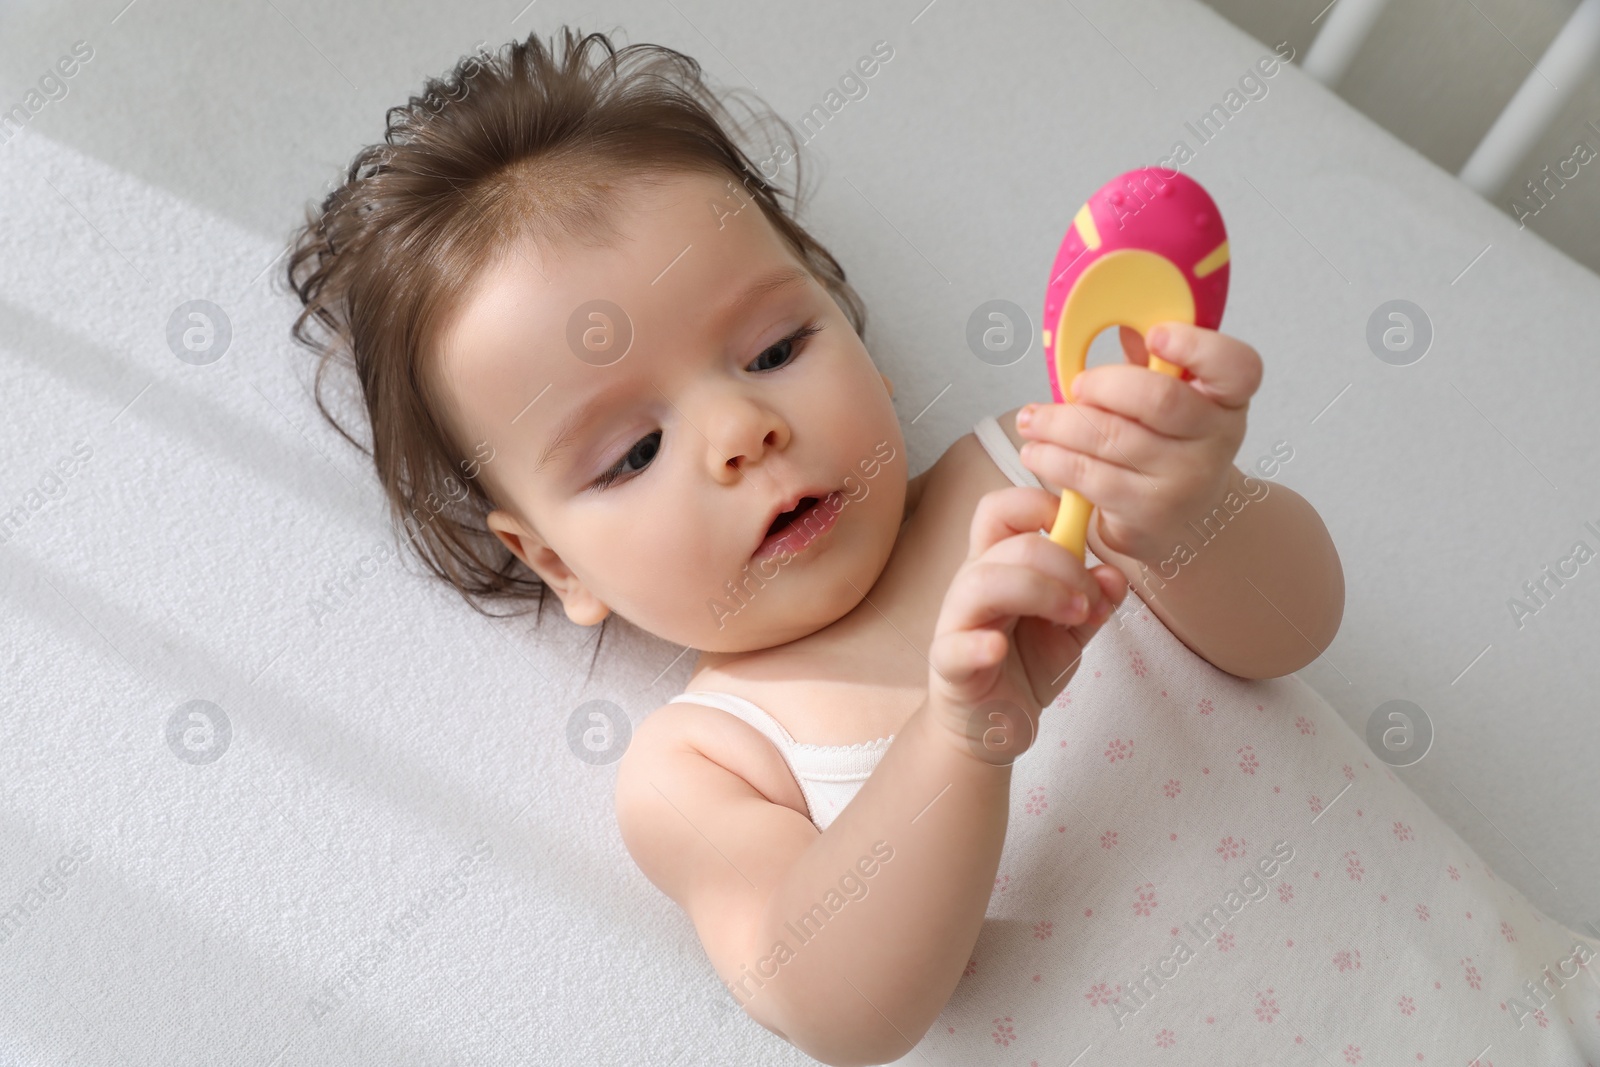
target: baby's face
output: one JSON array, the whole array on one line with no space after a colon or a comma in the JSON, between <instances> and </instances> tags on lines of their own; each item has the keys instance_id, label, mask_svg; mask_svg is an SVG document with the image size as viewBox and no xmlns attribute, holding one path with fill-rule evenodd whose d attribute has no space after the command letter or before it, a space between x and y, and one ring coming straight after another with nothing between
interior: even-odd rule
<instances>
[{"instance_id":1,"label":"baby's face","mask_svg":"<svg viewBox=\"0 0 1600 1067\"><path fill-rule=\"evenodd\" d=\"M706 176L685 176L628 188L615 249L572 248L549 258L528 245L486 270L440 339L439 368L455 411L450 416L469 452L493 456L481 476L500 508L488 517L489 527L560 596L571 620L589 626L611 610L666 640L708 651L736 652L776 646L812 633L853 609L876 582L896 543L908 488L905 448L887 385L842 311L736 184ZM775 515L803 495L824 498L824 507L782 537L767 537ZM608 301L616 310L588 314L596 301Z\"/></svg>"}]
</instances>

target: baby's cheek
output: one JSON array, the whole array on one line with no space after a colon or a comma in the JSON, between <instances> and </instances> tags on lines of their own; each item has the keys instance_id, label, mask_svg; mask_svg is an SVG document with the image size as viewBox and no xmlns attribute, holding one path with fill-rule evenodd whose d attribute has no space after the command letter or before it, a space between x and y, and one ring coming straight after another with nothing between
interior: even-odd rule
<instances>
[{"instance_id":1,"label":"baby's cheek","mask_svg":"<svg viewBox=\"0 0 1600 1067\"><path fill-rule=\"evenodd\" d=\"M684 603L698 604L708 595L720 595L726 581L737 579L746 560L730 523L696 519L683 513L680 507L678 515L647 526L648 533L634 555L634 564L641 580L672 598L665 610L681 609Z\"/></svg>"}]
</instances>

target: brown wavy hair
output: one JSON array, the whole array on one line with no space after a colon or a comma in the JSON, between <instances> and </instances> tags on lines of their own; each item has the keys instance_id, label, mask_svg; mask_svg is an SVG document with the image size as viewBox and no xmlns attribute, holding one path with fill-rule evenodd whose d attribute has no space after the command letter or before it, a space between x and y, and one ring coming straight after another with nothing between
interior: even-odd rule
<instances>
[{"instance_id":1,"label":"brown wavy hair","mask_svg":"<svg viewBox=\"0 0 1600 1067\"><path fill-rule=\"evenodd\" d=\"M746 107L748 116L777 123L781 140L758 168L735 138L747 136L689 56L656 44L613 45L606 35L562 28L560 55L536 36L464 57L443 78L428 78L421 93L388 110L384 142L360 149L344 177L292 236L287 281L303 305L290 334L318 357L313 393L319 410L345 439L371 457L390 506L391 519L423 564L484 616L491 601L537 602L541 621L545 586L486 526L485 516L497 507L473 457L451 433L432 349L438 330L485 266L520 239L595 245L617 237L607 217L618 187L627 181L682 173L724 175L740 183L784 241L832 296L859 335L865 336L865 308L837 261L795 219L805 197L794 128L763 107ZM370 423L371 449L352 436L324 404L324 377L336 362L355 370ZM792 161L793 190L774 182ZM783 152L787 153L770 180L763 169Z\"/></svg>"}]
</instances>

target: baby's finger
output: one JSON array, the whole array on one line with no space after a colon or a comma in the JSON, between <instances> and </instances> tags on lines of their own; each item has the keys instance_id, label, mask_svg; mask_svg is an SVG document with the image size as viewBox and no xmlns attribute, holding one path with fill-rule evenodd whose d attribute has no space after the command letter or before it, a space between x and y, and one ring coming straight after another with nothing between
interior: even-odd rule
<instances>
[{"instance_id":1,"label":"baby's finger","mask_svg":"<svg viewBox=\"0 0 1600 1067\"><path fill-rule=\"evenodd\" d=\"M1098 585L1102 595L1098 604L1091 600L1091 621L1102 621L1118 609L1125 601L1130 589L1126 576L1115 565L1103 563L1093 568L1089 573ZM1099 620L1094 619L1094 615L1097 610L1102 614Z\"/></svg>"},{"instance_id":2,"label":"baby's finger","mask_svg":"<svg viewBox=\"0 0 1600 1067\"><path fill-rule=\"evenodd\" d=\"M1147 349L1160 358L1189 370L1195 376L1183 384L1194 388L1220 406L1231 408L1243 408L1260 386L1263 370L1261 358L1252 347L1231 336L1183 322L1169 322L1154 326L1144 339Z\"/></svg>"},{"instance_id":3,"label":"baby's finger","mask_svg":"<svg viewBox=\"0 0 1600 1067\"><path fill-rule=\"evenodd\" d=\"M1072 551L1052 541L1038 531L1013 536L998 543L983 555L982 562L1019 565L1039 572L1043 575L1063 582L1073 589L1085 594L1091 613L1104 597L1102 586Z\"/></svg>"},{"instance_id":4,"label":"baby's finger","mask_svg":"<svg viewBox=\"0 0 1600 1067\"><path fill-rule=\"evenodd\" d=\"M1033 405L1027 435L1053 438L1083 437L1086 430L1094 429L1102 437L1105 432L1089 421L1095 409L1120 417L1168 439L1197 439L1214 431L1219 407L1207 400L1193 381L1186 382L1131 365L1106 365L1076 376L1070 388L1070 403L1055 405Z\"/></svg>"},{"instance_id":5,"label":"baby's finger","mask_svg":"<svg viewBox=\"0 0 1600 1067\"><path fill-rule=\"evenodd\" d=\"M1087 619L1091 599L1086 592L1061 579L1041 572L1030 566L980 560L967 565L958 573L947 593L936 628L938 633L1004 624L1019 617L1036 616L1066 626L1075 625Z\"/></svg>"},{"instance_id":6,"label":"baby's finger","mask_svg":"<svg viewBox=\"0 0 1600 1067\"><path fill-rule=\"evenodd\" d=\"M987 628L973 630L962 630L937 635L929 648L929 662L937 676L957 689L951 696L960 696L960 689L976 676L991 669L1004 660L1009 651L1009 639L1001 630Z\"/></svg>"},{"instance_id":7,"label":"baby's finger","mask_svg":"<svg viewBox=\"0 0 1600 1067\"><path fill-rule=\"evenodd\" d=\"M1070 404L1030 404L1018 413L1019 433L1028 441L1018 450L1023 464L1036 474L1032 460L1044 446L1056 446L1093 457L1126 469L1141 472L1158 464L1170 454L1175 438L1152 428L1137 417L1129 417L1096 404L1074 403ZM1145 381L1132 383L1135 389L1147 388L1151 380L1165 377L1130 368L1130 375ZM1205 415L1213 422L1217 409L1190 391L1189 402L1210 409ZM1063 484L1046 479L1044 485ZM1168 382L1173 388L1184 389L1181 385Z\"/></svg>"},{"instance_id":8,"label":"baby's finger","mask_svg":"<svg viewBox=\"0 0 1600 1067\"><path fill-rule=\"evenodd\" d=\"M968 561L977 559L999 542L1017 534L1051 528L1060 505L1059 497L1045 490L1026 486L1017 486L985 493L979 500L970 526Z\"/></svg>"}]
</instances>

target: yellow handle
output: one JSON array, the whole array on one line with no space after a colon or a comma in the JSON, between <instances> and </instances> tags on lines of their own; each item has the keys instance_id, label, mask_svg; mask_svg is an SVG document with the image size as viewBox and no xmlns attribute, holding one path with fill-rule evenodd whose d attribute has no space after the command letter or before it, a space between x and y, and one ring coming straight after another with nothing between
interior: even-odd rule
<instances>
[{"instance_id":1,"label":"yellow handle","mask_svg":"<svg viewBox=\"0 0 1600 1067\"><path fill-rule=\"evenodd\" d=\"M1144 335L1157 323L1179 321L1193 324L1195 312L1192 291L1182 272L1166 257L1141 249L1122 249L1107 254L1089 266L1077 280L1064 303L1055 334L1056 377L1064 397L1071 403L1071 380L1084 370L1090 344L1099 333L1113 325L1127 326ZM1086 538L1093 505L1073 489L1065 489L1050 538L1086 562ZM1148 367L1155 372L1181 377L1182 368L1151 354Z\"/></svg>"}]
</instances>

